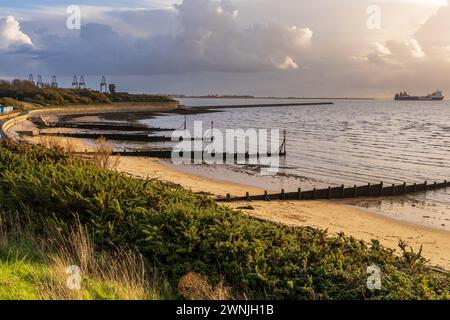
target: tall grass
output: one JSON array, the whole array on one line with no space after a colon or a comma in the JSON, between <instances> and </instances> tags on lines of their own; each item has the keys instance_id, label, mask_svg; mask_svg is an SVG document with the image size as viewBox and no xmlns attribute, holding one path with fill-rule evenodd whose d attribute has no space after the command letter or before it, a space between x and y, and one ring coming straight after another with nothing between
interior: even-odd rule
<instances>
[{"instance_id":1,"label":"tall grass","mask_svg":"<svg viewBox=\"0 0 450 320\"><path fill-rule=\"evenodd\" d=\"M15 269L26 268L26 273L22 280L27 288L31 288L34 293L31 297L48 300L122 299L136 300L147 299L169 299L173 297L170 286L165 278L145 266L143 258L140 254L122 249L108 250L96 250L94 245L85 228L78 222L65 233L61 233L56 230L46 230L45 236L39 235L30 225L10 214L3 214L0 224L0 264L6 263ZM79 290L71 288L67 285L67 268L74 265L81 269L81 286ZM0 281L0 297L5 298L30 298L23 292L19 292L18 296L8 296L4 282Z\"/></svg>"}]
</instances>

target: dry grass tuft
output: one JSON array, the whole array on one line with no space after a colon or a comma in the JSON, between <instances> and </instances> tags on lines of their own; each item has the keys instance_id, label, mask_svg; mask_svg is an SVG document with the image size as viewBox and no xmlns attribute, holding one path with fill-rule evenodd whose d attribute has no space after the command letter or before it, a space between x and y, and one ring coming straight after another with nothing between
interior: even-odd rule
<instances>
[{"instance_id":1,"label":"dry grass tuft","mask_svg":"<svg viewBox=\"0 0 450 320\"><path fill-rule=\"evenodd\" d=\"M108 143L104 137L100 137L95 143L93 161L99 168L112 170L116 169L119 164L120 160L121 159L112 157L113 151L113 147Z\"/></svg>"},{"instance_id":2,"label":"dry grass tuft","mask_svg":"<svg viewBox=\"0 0 450 320\"><path fill-rule=\"evenodd\" d=\"M75 152L75 146L73 142L70 138L66 138L55 136L44 136L40 135L39 138L39 144L51 150L58 151L62 151L66 152L70 154L74 154Z\"/></svg>"},{"instance_id":3,"label":"dry grass tuft","mask_svg":"<svg viewBox=\"0 0 450 320\"><path fill-rule=\"evenodd\" d=\"M63 144L60 139L60 138L52 136L39 136L39 140L40 144L47 148L51 150L58 151L63 151L64 149Z\"/></svg>"},{"instance_id":4,"label":"dry grass tuft","mask_svg":"<svg viewBox=\"0 0 450 320\"><path fill-rule=\"evenodd\" d=\"M188 300L228 300L232 299L231 293L229 288L224 286L222 281L214 286L210 284L207 277L198 274L193 272L189 272L189 273L182 277L179 282L178 287L178 293L184 298Z\"/></svg>"},{"instance_id":5,"label":"dry grass tuft","mask_svg":"<svg viewBox=\"0 0 450 320\"><path fill-rule=\"evenodd\" d=\"M36 272L31 272L27 278L37 290L40 299L49 300L76 300L109 299L137 300L171 298L172 294L170 285L166 278L146 268L143 257L139 254L118 248L107 252L95 250L92 241L85 230L79 222L64 236L56 231L49 233L56 236L40 238L29 228L30 222L19 223L17 219L4 216L0 223L0 251L11 251L7 259L17 262L31 261L46 266L46 276L42 275L41 268L36 268ZM81 273L81 290L73 290L67 286L69 266L79 266ZM23 253L19 255L17 249L25 242L35 257L30 257Z\"/></svg>"},{"instance_id":6,"label":"dry grass tuft","mask_svg":"<svg viewBox=\"0 0 450 320\"><path fill-rule=\"evenodd\" d=\"M68 236L61 237L56 243L52 243L46 251L51 253L49 256L57 275L57 280L56 285L48 286L42 291L46 293L45 299L71 299L78 298L82 299L85 297L79 295L84 291L70 290L66 285L68 266L76 265L81 269L83 281L82 286L95 286L95 281L111 284L108 287L109 295L115 297L123 297L127 299L146 299L146 275L144 263L142 256L124 250L116 249L111 253L95 251L91 240L88 236L86 230L79 224L72 229Z\"/></svg>"}]
</instances>

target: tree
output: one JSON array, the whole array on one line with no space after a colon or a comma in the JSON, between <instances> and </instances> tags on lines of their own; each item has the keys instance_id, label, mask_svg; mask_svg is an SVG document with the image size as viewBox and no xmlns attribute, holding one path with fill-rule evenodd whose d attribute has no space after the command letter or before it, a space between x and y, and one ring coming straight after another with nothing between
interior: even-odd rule
<instances>
[{"instance_id":1,"label":"tree","mask_svg":"<svg viewBox=\"0 0 450 320\"><path fill-rule=\"evenodd\" d=\"M114 84L109 84L109 91L111 94L115 94L116 92L116 85Z\"/></svg>"}]
</instances>

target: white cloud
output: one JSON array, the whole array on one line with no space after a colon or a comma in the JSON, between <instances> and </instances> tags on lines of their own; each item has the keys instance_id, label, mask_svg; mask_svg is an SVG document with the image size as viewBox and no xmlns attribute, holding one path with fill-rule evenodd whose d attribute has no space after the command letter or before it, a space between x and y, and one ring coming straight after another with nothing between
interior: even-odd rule
<instances>
[{"instance_id":1,"label":"white cloud","mask_svg":"<svg viewBox=\"0 0 450 320\"><path fill-rule=\"evenodd\" d=\"M281 63L279 63L275 61L273 61L274 65L279 69L283 70L292 69L298 69L299 67L297 63L289 56L286 56L283 62Z\"/></svg>"},{"instance_id":2,"label":"white cloud","mask_svg":"<svg viewBox=\"0 0 450 320\"><path fill-rule=\"evenodd\" d=\"M23 46L21 45L33 46L33 43L29 36L22 32L20 27L20 23L12 16L8 16L0 20L0 49L6 49L13 46Z\"/></svg>"},{"instance_id":3,"label":"white cloud","mask_svg":"<svg viewBox=\"0 0 450 320\"><path fill-rule=\"evenodd\" d=\"M418 61L423 60L426 56L426 54L416 39L410 39L406 40L399 41L395 40L389 40L384 44L378 43L374 43L372 52L367 56L367 60L373 63L378 64L383 64L389 66L402 66L406 63L414 61Z\"/></svg>"},{"instance_id":4,"label":"white cloud","mask_svg":"<svg viewBox=\"0 0 450 320\"><path fill-rule=\"evenodd\" d=\"M416 39L405 40L404 43L405 45L410 51L411 56L415 58L423 58L426 56L425 53L421 47Z\"/></svg>"},{"instance_id":5,"label":"white cloud","mask_svg":"<svg viewBox=\"0 0 450 320\"><path fill-rule=\"evenodd\" d=\"M122 29L103 22L85 24L81 29L79 36L61 34L57 36L53 33L35 34L35 41L41 49L37 60L57 72L70 72L124 74L183 74L191 72L205 72L250 73L294 69L298 69L298 62L311 43L313 32L308 28L291 27L278 22L250 24L246 26L241 24L238 11L229 0L216 1L206 0L185 0L180 4L174 6L175 10L141 10L114 14L115 19L123 19L122 24L135 22L134 27L143 30L149 29L156 14L161 17L157 24L175 26L173 30L161 27L159 34L137 35L133 33L124 33Z\"/></svg>"},{"instance_id":6,"label":"white cloud","mask_svg":"<svg viewBox=\"0 0 450 320\"><path fill-rule=\"evenodd\" d=\"M446 0L385 0L380 2L393 2L404 3L417 4L433 6L446 6L448 5L448 1Z\"/></svg>"}]
</instances>

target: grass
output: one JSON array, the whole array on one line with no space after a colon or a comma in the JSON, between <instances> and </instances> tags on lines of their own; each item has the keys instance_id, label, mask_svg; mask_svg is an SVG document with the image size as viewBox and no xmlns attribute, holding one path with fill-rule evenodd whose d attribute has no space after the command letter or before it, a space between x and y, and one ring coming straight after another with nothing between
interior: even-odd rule
<instances>
[{"instance_id":1,"label":"grass","mask_svg":"<svg viewBox=\"0 0 450 320\"><path fill-rule=\"evenodd\" d=\"M219 205L207 197L155 180L140 180L120 174L74 158L60 150L50 150L39 147L1 146L0 151L0 210L10 214L19 222L33 227L33 239L71 239L79 233L71 227L78 224L92 242L81 252L72 245L55 252L65 252L69 254L57 254L65 266L75 258L89 278L112 281L128 271L110 271L110 277L102 276L103 258L84 258L99 256L95 252L102 252L109 256L115 256L117 247L141 257L144 265L151 266L152 275L164 275L170 284L152 284L153 276L147 277L138 287L156 288L153 292L168 292L157 288L170 288L176 297L213 299L227 297L241 299L249 298L264 299L450 299L450 276L432 270L420 252L411 251L405 242L400 244L398 253L384 247L376 241L368 243L344 235L330 236L326 231L301 227L291 227L259 221L244 214ZM367 288L367 267L375 263L382 270L382 289L373 291ZM109 289L99 290L91 297L98 297L101 292L108 296ZM63 243L85 243L82 236L77 242L63 241ZM136 277L126 276L122 284ZM128 266L117 270L137 270ZM167 294L156 294L166 298Z\"/></svg>"},{"instance_id":2,"label":"grass","mask_svg":"<svg viewBox=\"0 0 450 320\"><path fill-rule=\"evenodd\" d=\"M1 224L0 241L0 300L141 300L148 299L152 300L173 299L170 287L165 279L151 274L144 265L142 258L138 255L121 250L116 250L113 254L104 252L96 252L84 229L79 225L70 232L68 237L42 238L35 234L31 229L23 227L16 221L11 224L12 219L9 215ZM78 265L82 271L81 275L80 290L69 289L67 283L69 274L67 268L72 265ZM56 229L52 232L57 234Z\"/></svg>"}]
</instances>

